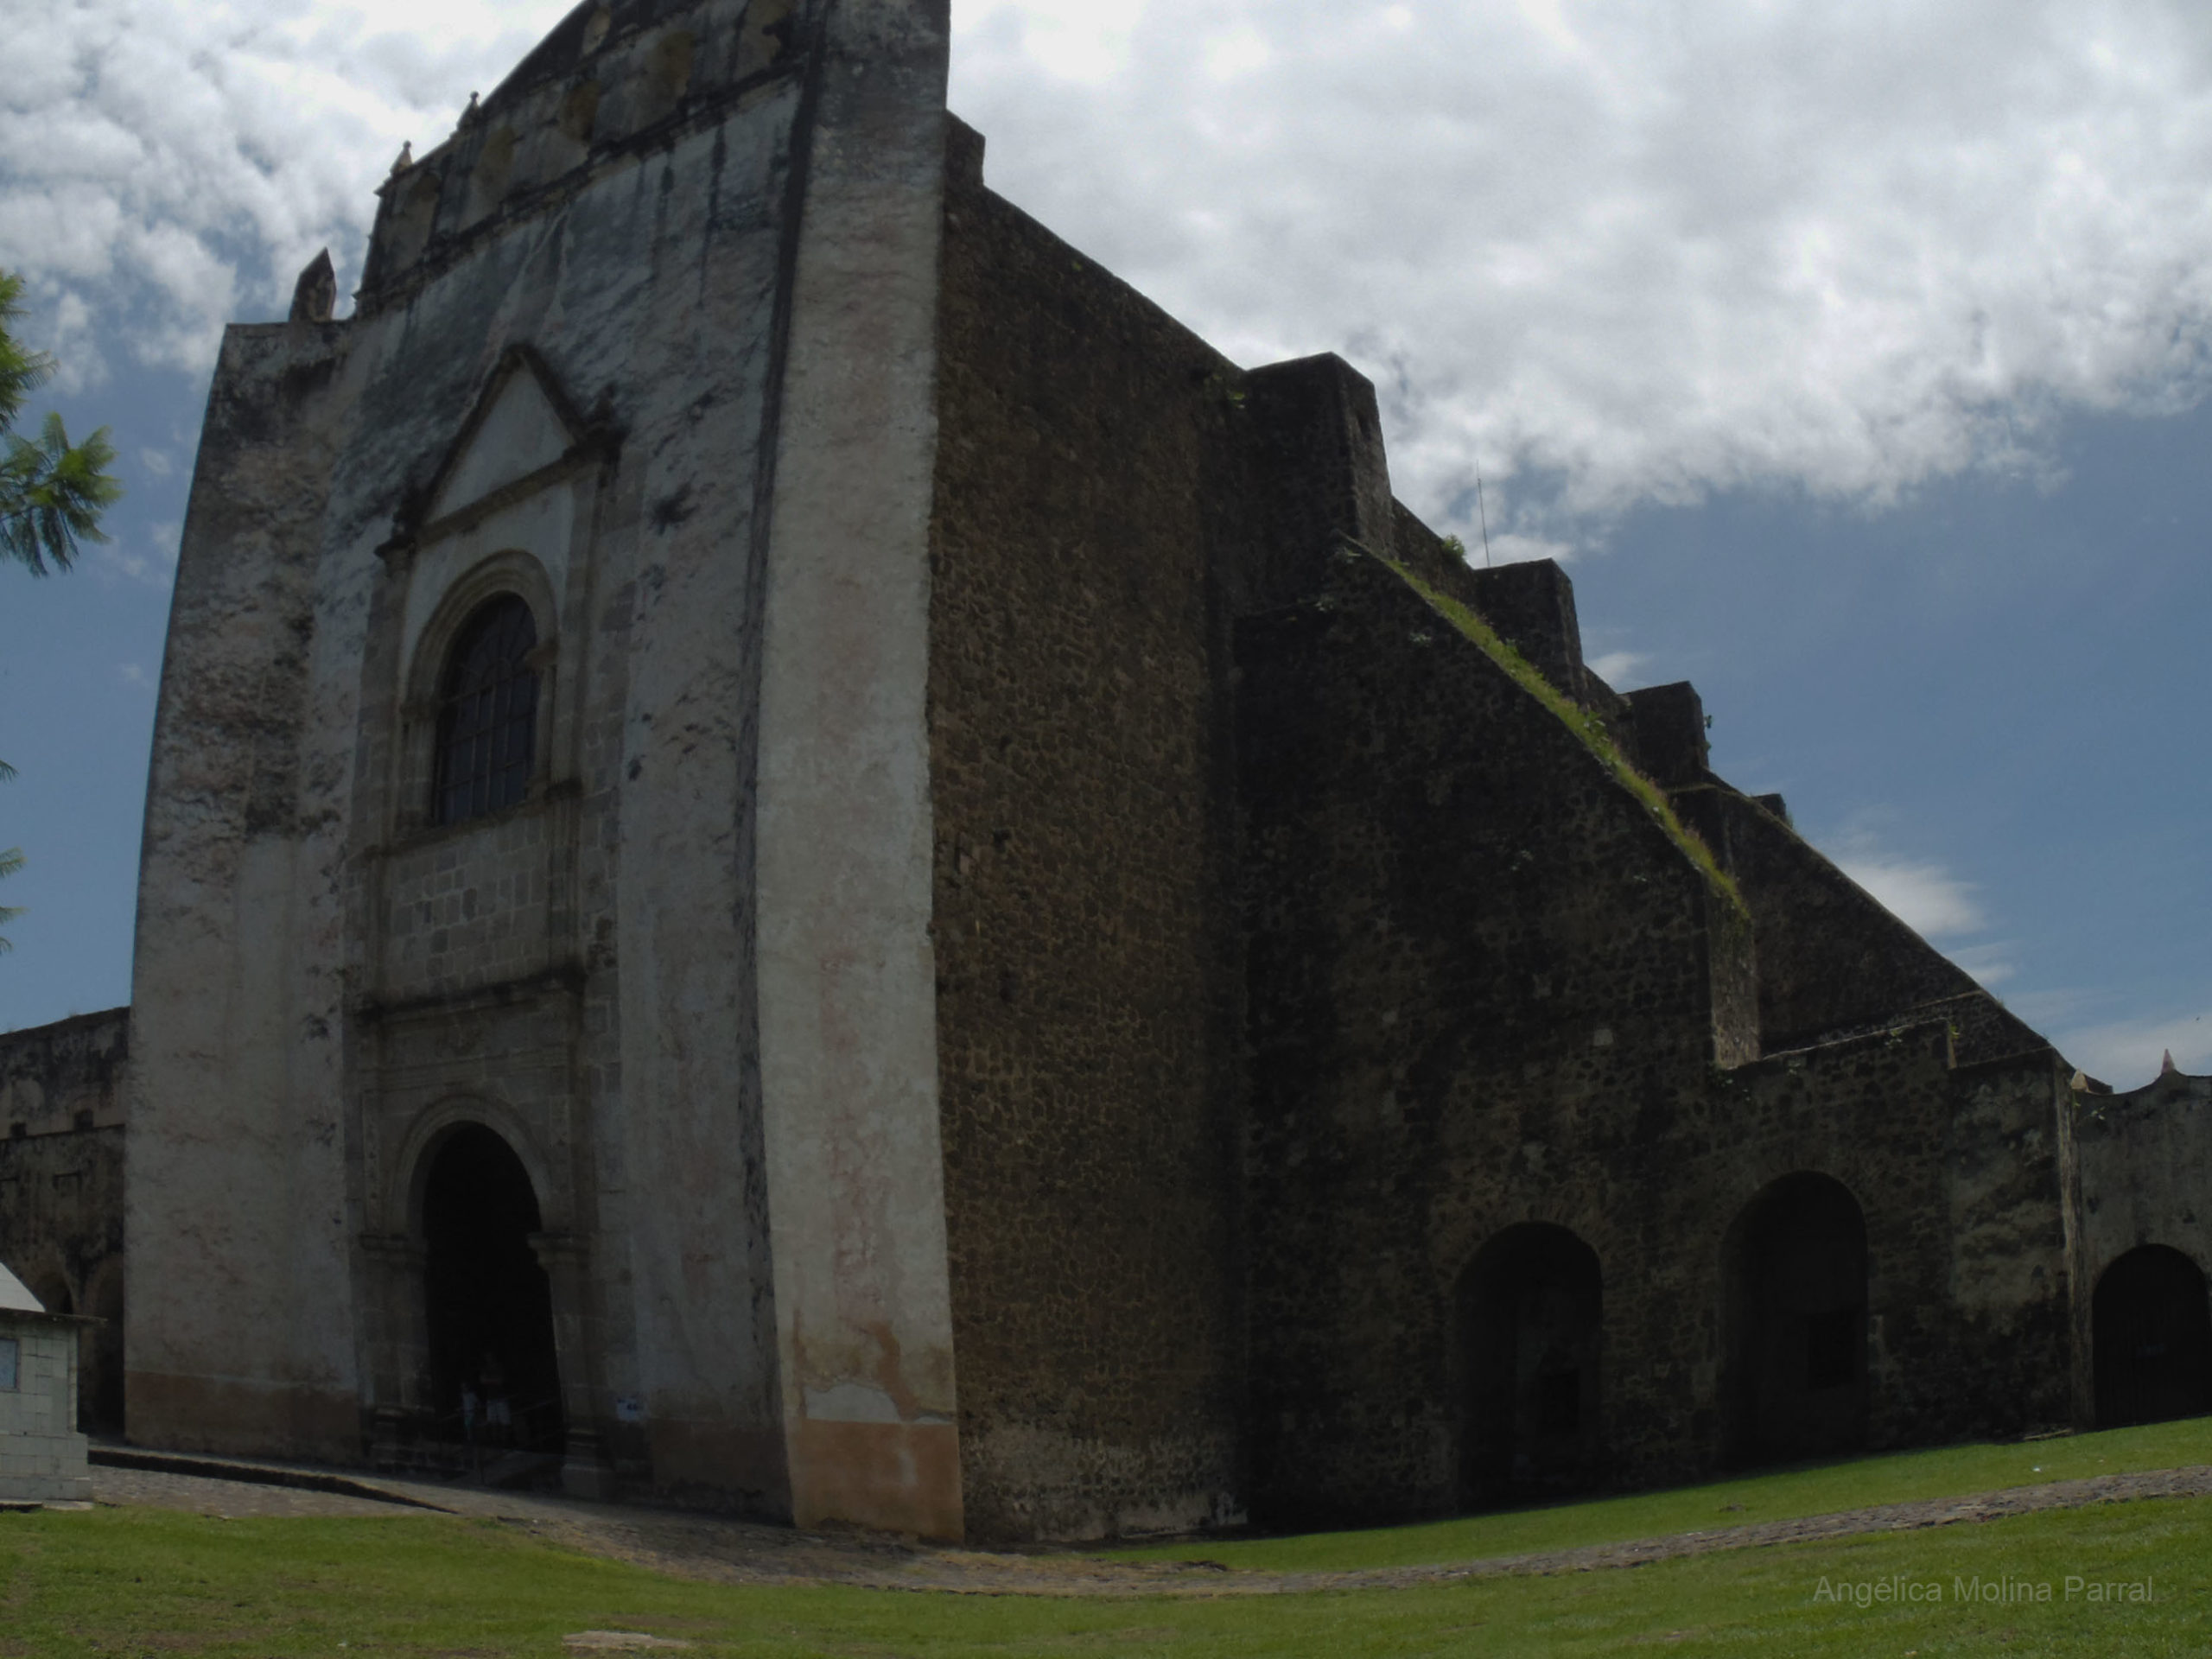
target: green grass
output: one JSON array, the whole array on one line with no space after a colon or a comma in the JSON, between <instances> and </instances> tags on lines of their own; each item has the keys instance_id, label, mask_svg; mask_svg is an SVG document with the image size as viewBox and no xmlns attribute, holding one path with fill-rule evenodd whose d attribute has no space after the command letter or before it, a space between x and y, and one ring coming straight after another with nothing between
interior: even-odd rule
<instances>
[{"instance_id":1,"label":"green grass","mask_svg":"<svg viewBox=\"0 0 2212 1659\"><path fill-rule=\"evenodd\" d=\"M1122 1559L1208 1560L1242 1568L1286 1571L1346 1570L1449 1562L1559 1549L1980 1492L2093 1476L2212 1463L2212 1417L2024 1443L1970 1445L1878 1456L1712 1484L1549 1508L1462 1517L1421 1525L1243 1540L1203 1540L1114 1552Z\"/></svg>"},{"instance_id":2,"label":"green grass","mask_svg":"<svg viewBox=\"0 0 2212 1659\"><path fill-rule=\"evenodd\" d=\"M702 1659L802 1656L1159 1655L1180 1659L1261 1656L1611 1655L1649 1643L1692 1655L2198 1655L2212 1644L2212 1501L2177 1500L2040 1514L2006 1522L1783 1549L1727 1552L1638 1569L1291 1596L1087 1600L731 1586L690 1582L556 1550L507 1527L413 1514L385 1519L222 1521L148 1510L0 1516L0 1652L13 1658L188 1653L213 1656L398 1655L553 1659L564 1633L588 1629L644 1630L688 1639ZM1821 1587L1893 1580L1936 1587L1937 1601L1868 1605L1820 1598ZM2101 1581L2150 1579L2153 1600L2109 1604L2065 1594L2068 1574ZM1957 1589L1973 1580L2050 1586L2048 1602L1961 1603Z\"/></svg>"}]
</instances>

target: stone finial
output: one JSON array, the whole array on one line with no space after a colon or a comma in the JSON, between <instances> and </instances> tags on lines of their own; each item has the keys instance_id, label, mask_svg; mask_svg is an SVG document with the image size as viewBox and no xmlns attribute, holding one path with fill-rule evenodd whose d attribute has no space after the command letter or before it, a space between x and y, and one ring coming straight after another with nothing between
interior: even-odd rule
<instances>
[{"instance_id":1,"label":"stone finial","mask_svg":"<svg viewBox=\"0 0 2212 1659\"><path fill-rule=\"evenodd\" d=\"M2169 1048L2164 1053L2161 1069L2161 1076L2176 1073L2178 1070Z\"/></svg>"},{"instance_id":2,"label":"stone finial","mask_svg":"<svg viewBox=\"0 0 2212 1659\"><path fill-rule=\"evenodd\" d=\"M2089 1080L2083 1071L2078 1068L2073 1073L2069 1085L2075 1093L2088 1092Z\"/></svg>"},{"instance_id":3,"label":"stone finial","mask_svg":"<svg viewBox=\"0 0 2212 1659\"><path fill-rule=\"evenodd\" d=\"M334 270L327 247L301 273L296 284L289 315L290 321L321 323L332 321L337 293Z\"/></svg>"},{"instance_id":4,"label":"stone finial","mask_svg":"<svg viewBox=\"0 0 2212 1659\"><path fill-rule=\"evenodd\" d=\"M412 166L411 140L404 142L402 149L391 167L391 174L395 176Z\"/></svg>"}]
</instances>

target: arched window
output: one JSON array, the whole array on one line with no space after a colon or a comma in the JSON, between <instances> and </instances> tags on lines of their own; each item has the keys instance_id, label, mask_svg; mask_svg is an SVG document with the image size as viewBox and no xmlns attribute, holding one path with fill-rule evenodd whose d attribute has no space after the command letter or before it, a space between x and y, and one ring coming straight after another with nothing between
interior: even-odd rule
<instances>
[{"instance_id":1,"label":"arched window","mask_svg":"<svg viewBox=\"0 0 2212 1659\"><path fill-rule=\"evenodd\" d=\"M537 641L530 607L517 595L505 594L485 603L471 616L455 640L442 682L435 758L433 822L453 824L499 810L524 798L534 761L537 674L527 661Z\"/></svg>"}]
</instances>

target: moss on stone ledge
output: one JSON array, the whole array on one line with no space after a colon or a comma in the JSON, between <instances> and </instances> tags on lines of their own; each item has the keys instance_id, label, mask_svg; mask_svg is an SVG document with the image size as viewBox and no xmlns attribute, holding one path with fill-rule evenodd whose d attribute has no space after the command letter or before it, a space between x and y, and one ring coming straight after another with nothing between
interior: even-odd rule
<instances>
[{"instance_id":1,"label":"moss on stone ledge","mask_svg":"<svg viewBox=\"0 0 2212 1659\"><path fill-rule=\"evenodd\" d=\"M1643 804L1656 823L1738 913L1748 919L1748 910L1741 893L1706 843L1676 816L1664 791L1632 766L1597 715L1573 702L1469 607L1440 591L1402 564L1362 547L1357 551L1387 568L1548 710Z\"/></svg>"}]
</instances>

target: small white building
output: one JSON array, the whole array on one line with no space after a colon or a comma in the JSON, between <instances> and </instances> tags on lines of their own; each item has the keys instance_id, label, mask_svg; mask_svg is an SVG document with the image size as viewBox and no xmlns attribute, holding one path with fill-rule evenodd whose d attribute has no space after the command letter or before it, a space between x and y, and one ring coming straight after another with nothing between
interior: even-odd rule
<instances>
[{"instance_id":1,"label":"small white building","mask_svg":"<svg viewBox=\"0 0 2212 1659\"><path fill-rule=\"evenodd\" d=\"M90 1501L86 1437L76 1429L79 1319L49 1313L14 1274L0 1265L0 1504Z\"/></svg>"}]
</instances>

